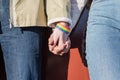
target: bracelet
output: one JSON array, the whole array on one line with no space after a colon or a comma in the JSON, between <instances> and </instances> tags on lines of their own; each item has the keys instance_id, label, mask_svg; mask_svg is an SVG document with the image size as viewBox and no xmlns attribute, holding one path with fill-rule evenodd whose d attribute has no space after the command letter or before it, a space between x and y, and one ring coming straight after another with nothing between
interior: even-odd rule
<instances>
[{"instance_id":1,"label":"bracelet","mask_svg":"<svg viewBox=\"0 0 120 80\"><path fill-rule=\"evenodd\" d=\"M70 28L67 26L62 25L62 24L58 23L56 26L56 28L57 28L66 33L66 34L70 33Z\"/></svg>"}]
</instances>

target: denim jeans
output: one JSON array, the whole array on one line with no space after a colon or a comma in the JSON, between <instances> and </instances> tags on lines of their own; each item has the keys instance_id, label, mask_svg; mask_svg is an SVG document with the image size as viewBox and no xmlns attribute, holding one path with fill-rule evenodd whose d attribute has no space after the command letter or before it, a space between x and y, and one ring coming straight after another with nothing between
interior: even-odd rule
<instances>
[{"instance_id":1,"label":"denim jeans","mask_svg":"<svg viewBox=\"0 0 120 80\"><path fill-rule=\"evenodd\" d=\"M89 71L90 75L90 79L93 80L120 80L120 7L120 0L93 0L93 3L92 3L89 15L87 31L86 43L86 47L87 57Z\"/></svg>"},{"instance_id":2,"label":"denim jeans","mask_svg":"<svg viewBox=\"0 0 120 80\"><path fill-rule=\"evenodd\" d=\"M46 32L50 30L47 28L39 28L35 27L29 28L31 27L23 28L10 28L9 24L9 0L0 0L1 3L2 1L2 5L0 2L0 12L1 20L0 18L1 25L0 30L1 28L0 40L0 44L2 48L4 60L5 62L5 66L7 78L7 80L41 80L41 56L43 52L43 44L44 46L47 42L47 40L45 40L46 36Z\"/></svg>"}]
</instances>

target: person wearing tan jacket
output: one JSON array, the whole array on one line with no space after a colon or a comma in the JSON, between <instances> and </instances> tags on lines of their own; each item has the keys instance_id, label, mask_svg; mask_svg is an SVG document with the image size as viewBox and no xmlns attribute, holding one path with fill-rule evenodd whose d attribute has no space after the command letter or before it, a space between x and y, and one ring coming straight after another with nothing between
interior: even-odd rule
<instances>
[{"instance_id":1,"label":"person wearing tan jacket","mask_svg":"<svg viewBox=\"0 0 120 80\"><path fill-rule=\"evenodd\" d=\"M46 34L49 34L49 27L54 28L52 35L53 41L53 45L58 47L60 52L62 50L64 53L63 48L68 48L68 43L70 43L68 36L74 26L74 22L77 22L77 18L75 21L72 21L72 5L70 0L0 0L0 21L1 25L0 30L1 28L0 43L2 48L5 64L6 73L7 77L7 80L41 80L41 60L43 52L43 44L44 46L47 42L46 38ZM82 0L80 1L82 4ZM67 42L66 43L66 44L63 43Z\"/></svg>"},{"instance_id":2,"label":"person wearing tan jacket","mask_svg":"<svg viewBox=\"0 0 120 80\"><path fill-rule=\"evenodd\" d=\"M63 35L65 36L61 39L58 38L57 39L58 35L62 35L58 33L60 33L61 32L57 31L57 29L56 27L53 33L52 35L51 33L51 37L50 35L48 46L49 44L49 49L53 54L58 55L63 55L63 54L68 52L70 48L71 43L68 37L70 34L72 30L75 26L79 20L84 7L85 7L85 6L87 2L87 0L70 0L71 4L71 15L70 13L71 17L72 23L70 27L71 29L70 33L66 35L67 34L62 34ZM57 44L56 43L57 41L61 42Z\"/></svg>"}]
</instances>

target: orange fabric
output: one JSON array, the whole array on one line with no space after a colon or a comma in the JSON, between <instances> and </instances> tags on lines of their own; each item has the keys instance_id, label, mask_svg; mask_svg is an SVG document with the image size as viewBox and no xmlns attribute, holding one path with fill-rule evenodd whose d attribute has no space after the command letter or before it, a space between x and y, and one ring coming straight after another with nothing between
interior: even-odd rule
<instances>
[{"instance_id":1,"label":"orange fabric","mask_svg":"<svg viewBox=\"0 0 120 80\"><path fill-rule=\"evenodd\" d=\"M75 49L71 49L70 52L70 57L68 71L68 80L90 80L89 77L87 66L86 68L82 63L82 61L80 57L79 52L77 48L73 48Z\"/></svg>"}]
</instances>

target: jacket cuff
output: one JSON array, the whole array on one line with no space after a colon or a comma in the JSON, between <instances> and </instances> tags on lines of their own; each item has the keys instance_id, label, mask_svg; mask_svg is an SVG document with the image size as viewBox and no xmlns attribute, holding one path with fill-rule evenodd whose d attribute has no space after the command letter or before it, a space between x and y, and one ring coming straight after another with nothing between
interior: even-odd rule
<instances>
[{"instance_id":1,"label":"jacket cuff","mask_svg":"<svg viewBox=\"0 0 120 80\"><path fill-rule=\"evenodd\" d=\"M55 27L55 23L61 21L63 21L68 23L71 30L72 20L71 19L64 17L60 17L58 18L50 19L48 22L48 26L55 28L53 27Z\"/></svg>"}]
</instances>

